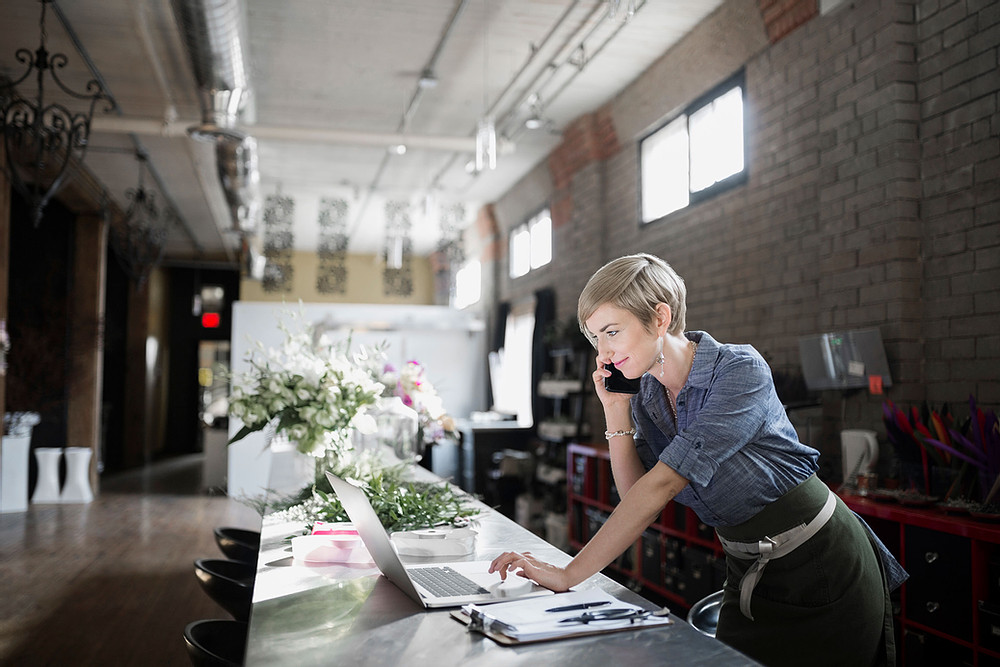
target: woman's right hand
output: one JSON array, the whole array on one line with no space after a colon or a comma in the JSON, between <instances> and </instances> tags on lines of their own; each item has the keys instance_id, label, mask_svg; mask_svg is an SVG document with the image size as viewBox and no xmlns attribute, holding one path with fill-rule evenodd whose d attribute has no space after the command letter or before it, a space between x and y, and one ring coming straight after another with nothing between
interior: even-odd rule
<instances>
[{"instance_id":1,"label":"woman's right hand","mask_svg":"<svg viewBox=\"0 0 1000 667\"><path fill-rule=\"evenodd\" d=\"M611 376L611 372L604 368L604 364L599 356L597 358L597 366L592 376L594 383L596 393L604 408L606 413L611 409L617 406L630 405L631 394L607 391L609 390L605 389L604 379Z\"/></svg>"},{"instance_id":2,"label":"woman's right hand","mask_svg":"<svg viewBox=\"0 0 1000 667\"><path fill-rule=\"evenodd\" d=\"M508 576L517 576L529 579L544 587L557 592L569 590L570 584L565 568L552 565L536 558L528 551L522 553L514 552L505 552L493 560L489 569L490 573L499 572L502 582Z\"/></svg>"}]
</instances>

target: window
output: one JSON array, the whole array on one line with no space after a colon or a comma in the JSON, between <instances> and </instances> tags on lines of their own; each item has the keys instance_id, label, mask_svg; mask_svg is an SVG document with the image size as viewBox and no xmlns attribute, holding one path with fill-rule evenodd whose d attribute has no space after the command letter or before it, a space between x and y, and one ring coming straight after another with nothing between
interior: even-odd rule
<instances>
[{"instance_id":1,"label":"window","mask_svg":"<svg viewBox=\"0 0 1000 667\"><path fill-rule=\"evenodd\" d=\"M643 223L649 223L743 182L746 178L744 124L744 81L742 72L692 104L680 114L641 140L640 147L641 209Z\"/></svg>"},{"instance_id":2,"label":"window","mask_svg":"<svg viewBox=\"0 0 1000 667\"><path fill-rule=\"evenodd\" d=\"M522 276L549 263L552 258L552 226L550 213L548 209L544 209L525 223L512 230L509 241L510 247L510 278L516 278Z\"/></svg>"},{"instance_id":3,"label":"window","mask_svg":"<svg viewBox=\"0 0 1000 667\"><path fill-rule=\"evenodd\" d=\"M481 297L481 263L477 260L472 260L467 263L455 273L455 291L452 306L457 309L463 309L478 302Z\"/></svg>"},{"instance_id":4,"label":"window","mask_svg":"<svg viewBox=\"0 0 1000 667\"><path fill-rule=\"evenodd\" d=\"M504 347L489 354L491 384L494 398L493 409L517 415L518 426L529 427L533 424L531 400L532 392L532 345L534 329L534 299L532 298L514 306L508 315L505 324Z\"/></svg>"}]
</instances>

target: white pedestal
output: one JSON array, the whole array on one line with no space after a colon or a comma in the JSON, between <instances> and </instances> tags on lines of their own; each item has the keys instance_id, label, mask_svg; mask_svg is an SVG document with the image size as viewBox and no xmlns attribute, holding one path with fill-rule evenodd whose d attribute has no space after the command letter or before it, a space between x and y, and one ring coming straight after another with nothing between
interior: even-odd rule
<instances>
[{"instance_id":1,"label":"white pedestal","mask_svg":"<svg viewBox=\"0 0 1000 667\"><path fill-rule=\"evenodd\" d=\"M0 445L0 512L5 513L26 511L28 507L28 470L31 435L26 436L3 436Z\"/></svg>"},{"instance_id":2,"label":"white pedestal","mask_svg":"<svg viewBox=\"0 0 1000 667\"><path fill-rule=\"evenodd\" d=\"M202 476L202 490L217 489L225 489L228 463L228 455L227 434L225 430L212 428L204 431L204 442L203 446L204 452Z\"/></svg>"},{"instance_id":3,"label":"white pedestal","mask_svg":"<svg viewBox=\"0 0 1000 667\"><path fill-rule=\"evenodd\" d=\"M59 502L66 503L90 503L94 498L89 477L90 463L92 453L91 449L86 447L66 447L65 452L67 464L67 473L66 480L59 498Z\"/></svg>"},{"instance_id":4,"label":"white pedestal","mask_svg":"<svg viewBox=\"0 0 1000 667\"><path fill-rule=\"evenodd\" d=\"M63 452L62 448L36 447L34 453L37 464L38 474L35 489L31 498L32 503L46 504L59 502L59 463Z\"/></svg>"}]
</instances>

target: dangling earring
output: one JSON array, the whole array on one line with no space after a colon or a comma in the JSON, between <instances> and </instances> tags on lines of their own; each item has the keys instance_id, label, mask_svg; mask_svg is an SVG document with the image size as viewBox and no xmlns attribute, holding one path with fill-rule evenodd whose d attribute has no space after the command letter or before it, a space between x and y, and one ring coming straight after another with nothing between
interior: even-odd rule
<instances>
[{"instance_id":1,"label":"dangling earring","mask_svg":"<svg viewBox=\"0 0 1000 667\"><path fill-rule=\"evenodd\" d=\"M659 373L659 377L663 378L664 374L664 362L665 360L662 349L663 349L663 338L659 336L658 341L658 353L656 359L656 363L658 363L660 367Z\"/></svg>"}]
</instances>

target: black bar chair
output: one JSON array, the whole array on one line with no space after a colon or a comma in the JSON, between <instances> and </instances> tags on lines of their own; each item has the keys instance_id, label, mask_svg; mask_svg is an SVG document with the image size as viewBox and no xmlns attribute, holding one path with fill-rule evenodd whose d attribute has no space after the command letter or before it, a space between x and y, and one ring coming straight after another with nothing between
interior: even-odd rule
<instances>
[{"instance_id":1,"label":"black bar chair","mask_svg":"<svg viewBox=\"0 0 1000 667\"><path fill-rule=\"evenodd\" d=\"M191 622L185 627L183 635L188 655L194 667L240 667L244 663L247 638L247 623L229 619L206 619Z\"/></svg>"},{"instance_id":2,"label":"black bar chair","mask_svg":"<svg viewBox=\"0 0 1000 667\"><path fill-rule=\"evenodd\" d=\"M214 530L215 539L219 548L227 558L256 565L260 544L261 532L231 527L219 527Z\"/></svg>"},{"instance_id":3,"label":"black bar chair","mask_svg":"<svg viewBox=\"0 0 1000 667\"><path fill-rule=\"evenodd\" d=\"M714 638L716 635L717 625L723 597L723 591L720 590L696 602L691 608L687 617L687 622L701 633Z\"/></svg>"},{"instance_id":4,"label":"black bar chair","mask_svg":"<svg viewBox=\"0 0 1000 667\"><path fill-rule=\"evenodd\" d=\"M238 621L247 621L249 618L255 574L255 565L233 560L217 559L199 559L194 562L196 576L204 591L217 603Z\"/></svg>"}]
</instances>

